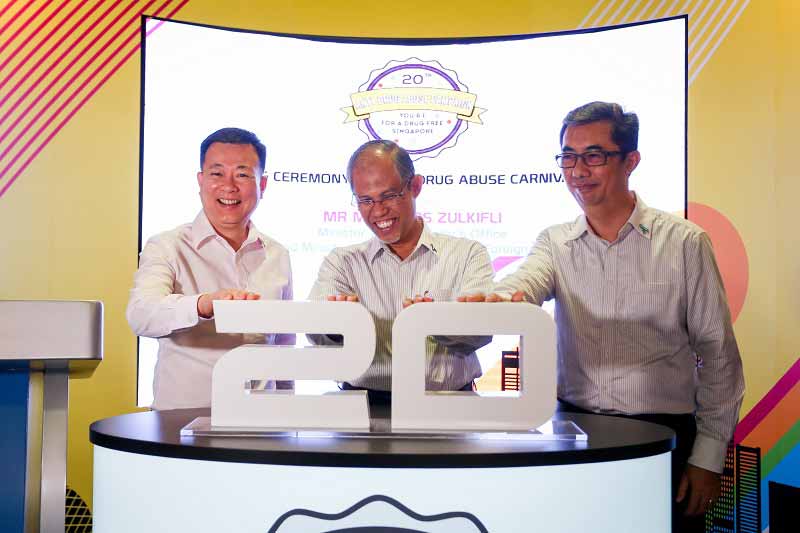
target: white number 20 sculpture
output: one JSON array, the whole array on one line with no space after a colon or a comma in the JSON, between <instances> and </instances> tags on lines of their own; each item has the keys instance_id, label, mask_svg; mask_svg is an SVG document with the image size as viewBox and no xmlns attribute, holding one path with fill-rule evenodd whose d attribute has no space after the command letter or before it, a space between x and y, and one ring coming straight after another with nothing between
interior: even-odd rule
<instances>
[{"instance_id":1,"label":"white number 20 sculpture","mask_svg":"<svg viewBox=\"0 0 800 533\"><path fill-rule=\"evenodd\" d=\"M468 304L464 303L424 303L411 306L398 315L394 323L392 333L392 428L408 430L527 430L535 428L548 420L555 410L556 385L555 381L556 345L555 325L551 317L539 307L525 303ZM425 392L426 363L425 356L425 344L427 335L520 335L520 375L521 390L518 397L482 396L469 392L445 393Z\"/></svg>"},{"instance_id":2,"label":"white number 20 sculpture","mask_svg":"<svg viewBox=\"0 0 800 533\"><path fill-rule=\"evenodd\" d=\"M468 304L463 303L424 303L410 306L398 315L392 329L392 430L452 431L532 430L548 420L555 408L555 326L551 317L539 307L523 303ZM218 427L351 429L366 430L369 426L366 394L362 391L346 391L320 396L283 393L250 394L243 384L252 379L296 380L303 379L352 380L363 374L371 364L375 346L375 327L370 313L361 304L343 302L218 301L214 303L217 331L229 333L335 333L344 335L344 346L301 348L245 344L225 354L215 365L212 381L212 425ZM490 335L494 334L520 335L520 394L516 397L483 396L468 392L425 392L426 338L430 335Z\"/></svg>"},{"instance_id":3,"label":"white number 20 sculpture","mask_svg":"<svg viewBox=\"0 0 800 533\"><path fill-rule=\"evenodd\" d=\"M371 315L362 305L349 302L301 302L265 301L214 301L214 308L217 333L329 333L344 334L344 344L340 347L304 347L261 345L242 345L221 356L212 371L212 426L283 428L369 429L369 421L366 391L347 391L323 396L299 395L284 391L255 395L245 389L245 382L256 379L291 380L329 380L346 381L362 375L373 359L375 343L375 328Z\"/></svg>"}]
</instances>

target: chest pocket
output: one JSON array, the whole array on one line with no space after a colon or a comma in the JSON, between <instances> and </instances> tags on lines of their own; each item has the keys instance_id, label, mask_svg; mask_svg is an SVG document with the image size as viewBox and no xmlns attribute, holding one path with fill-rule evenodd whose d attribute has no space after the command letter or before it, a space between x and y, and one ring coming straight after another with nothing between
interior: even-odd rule
<instances>
[{"instance_id":1,"label":"chest pocket","mask_svg":"<svg viewBox=\"0 0 800 533\"><path fill-rule=\"evenodd\" d=\"M678 312L681 296L681 289L680 284L673 282L652 282L644 284L638 284L622 290L620 300L620 315L623 319L640 324L645 324L658 329L671 329L681 320Z\"/></svg>"}]
</instances>

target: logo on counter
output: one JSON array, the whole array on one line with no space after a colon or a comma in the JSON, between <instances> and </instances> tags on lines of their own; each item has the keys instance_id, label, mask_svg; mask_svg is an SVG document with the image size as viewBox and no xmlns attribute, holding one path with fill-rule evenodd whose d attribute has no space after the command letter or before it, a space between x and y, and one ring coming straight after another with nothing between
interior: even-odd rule
<instances>
[{"instance_id":1,"label":"logo on counter","mask_svg":"<svg viewBox=\"0 0 800 533\"><path fill-rule=\"evenodd\" d=\"M476 106L477 95L469 91L467 86L460 81L457 73L444 67L437 61L424 61L413 57L402 61L391 60L384 66L371 72L366 82L350 95L351 105L342 109L347 115L345 122L358 122L359 129L365 133L369 139L392 140L407 150L414 161L423 157L436 157L445 149L455 146L459 136L467 130L470 123L478 125L482 124L480 114L487 110Z\"/></svg>"},{"instance_id":2,"label":"logo on counter","mask_svg":"<svg viewBox=\"0 0 800 533\"><path fill-rule=\"evenodd\" d=\"M449 532L458 533L488 533L487 528L471 513L457 511L431 515L423 515L415 512L393 498L383 495L373 495L361 500L342 512L329 514L307 509L295 509L287 512L278 518L268 531L270 533L323 533L345 533L349 532L368 533L372 532L425 533Z\"/></svg>"}]
</instances>

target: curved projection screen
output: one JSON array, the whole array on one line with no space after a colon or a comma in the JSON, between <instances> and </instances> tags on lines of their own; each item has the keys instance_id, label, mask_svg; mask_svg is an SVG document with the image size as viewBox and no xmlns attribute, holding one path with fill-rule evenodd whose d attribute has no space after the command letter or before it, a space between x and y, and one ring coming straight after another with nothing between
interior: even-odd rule
<instances>
[{"instance_id":1,"label":"curved projection screen","mask_svg":"<svg viewBox=\"0 0 800 533\"><path fill-rule=\"evenodd\" d=\"M554 161L562 117L576 106L595 100L614 101L639 114L641 163L631 178L631 186L648 205L683 215L686 201L686 18L682 17L654 22L582 32L455 40L371 40L263 34L146 18L143 103L141 240L192 220L201 209L196 181L200 143L211 131L231 125L255 131L267 147L267 189L253 220L258 228L284 244L291 251L295 299L306 299L323 257L334 247L368 240L372 234L360 221L345 175L346 161L357 146L374 137L394 140L409 150L426 182L417 201L418 213L437 231L479 240L489 248L498 278L515 269L542 228L575 218L579 212ZM156 342L150 339L140 339L139 405L150 405ZM499 359L500 339L479 353L485 371Z\"/></svg>"}]
</instances>

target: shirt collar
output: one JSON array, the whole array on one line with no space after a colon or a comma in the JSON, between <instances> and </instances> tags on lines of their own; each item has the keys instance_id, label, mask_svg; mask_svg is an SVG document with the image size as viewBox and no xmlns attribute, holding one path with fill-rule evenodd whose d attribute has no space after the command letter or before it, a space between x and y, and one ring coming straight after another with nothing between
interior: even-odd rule
<instances>
[{"instance_id":1,"label":"shirt collar","mask_svg":"<svg viewBox=\"0 0 800 533\"><path fill-rule=\"evenodd\" d=\"M192 244L195 249L199 249L204 243L218 235L208 219L204 211L201 210L194 220L191 227ZM252 221L248 222L248 235L242 246L242 248L254 242L260 242L262 246L266 247L266 241L257 229Z\"/></svg>"},{"instance_id":2,"label":"shirt collar","mask_svg":"<svg viewBox=\"0 0 800 533\"><path fill-rule=\"evenodd\" d=\"M634 230L647 239L650 240L652 236L653 222L655 218L655 214L643 201L634 191L636 203L633 211L626 224L630 224Z\"/></svg>"},{"instance_id":3,"label":"shirt collar","mask_svg":"<svg viewBox=\"0 0 800 533\"><path fill-rule=\"evenodd\" d=\"M423 222L423 227L422 232L414 249L409 257L415 253L422 246L430 250L438 256L438 251L437 244L440 244L436 235L430 231L427 225ZM371 263L376 259L379 254L384 253L392 253L388 245L379 240L377 237L373 237L369 243L367 250L367 256Z\"/></svg>"},{"instance_id":4,"label":"shirt collar","mask_svg":"<svg viewBox=\"0 0 800 533\"><path fill-rule=\"evenodd\" d=\"M439 252L437 246L439 244L437 237L434 233L430 231L428 226L423 222L423 229L418 242L417 246L415 250L421 246L424 246L438 256Z\"/></svg>"},{"instance_id":5,"label":"shirt collar","mask_svg":"<svg viewBox=\"0 0 800 533\"><path fill-rule=\"evenodd\" d=\"M377 237L373 237L369 242L367 249L367 254L370 261L374 261L377 256L380 252L384 250L385 244L380 241Z\"/></svg>"},{"instance_id":6,"label":"shirt collar","mask_svg":"<svg viewBox=\"0 0 800 533\"><path fill-rule=\"evenodd\" d=\"M629 218L624 226L630 224L632 228L645 238L651 239L652 229L653 222L655 218L655 214L634 191L635 203L634 209ZM566 236L565 241L576 240L589 231L588 221L585 214L581 214L574 222L572 227Z\"/></svg>"},{"instance_id":7,"label":"shirt collar","mask_svg":"<svg viewBox=\"0 0 800 533\"><path fill-rule=\"evenodd\" d=\"M571 230L566 235L565 241L575 240L579 238L589 230L588 226L588 222L585 215L581 214L573 223Z\"/></svg>"}]
</instances>

